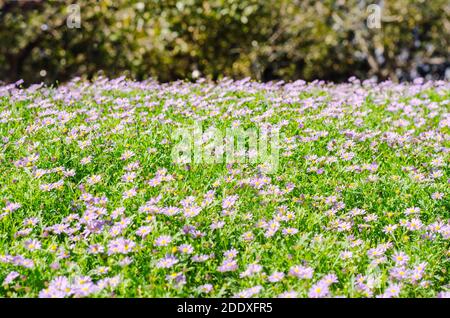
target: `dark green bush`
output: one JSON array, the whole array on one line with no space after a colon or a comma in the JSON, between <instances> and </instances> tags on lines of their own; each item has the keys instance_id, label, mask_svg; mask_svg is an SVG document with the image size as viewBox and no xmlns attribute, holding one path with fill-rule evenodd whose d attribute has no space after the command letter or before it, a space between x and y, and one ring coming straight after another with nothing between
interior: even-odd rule
<instances>
[{"instance_id":1,"label":"dark green bush","mask_svg":"<svg viewBox=\"0 0 450 318\"><path fill-rule=\"evenodd\" d=\"M352 75L364 78L375 76L380 79L391 78L395 80L410 79L418 75L442 76L449 66L450 6L448 0L400 0L378 1L382 11L380 29L369 29L367 23L369 1L345 0L330 1L284 0L151 0L138 2L129 0L75 1L62 1L17 0L13 1L0 1L0 81L14 81L22 78L27 82L66 80L75 76L93 77L100 69L109 77L125 74L138 79L155 77L163 81L192 77L199 74L213 78L250 76L260 80L283 79L310 79L344 80ZM81 16L81 28L67 27L68 6L73 3L79 4Z\"/></svg>"}]
</instances>

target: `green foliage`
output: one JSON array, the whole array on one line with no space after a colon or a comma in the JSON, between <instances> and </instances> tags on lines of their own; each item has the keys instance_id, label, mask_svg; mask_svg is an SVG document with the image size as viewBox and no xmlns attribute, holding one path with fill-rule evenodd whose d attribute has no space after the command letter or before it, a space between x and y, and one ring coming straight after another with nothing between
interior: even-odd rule
<instances>
[{"instance_id":1,"label":"green foliage","mask_svg":"<svg viewBox=\"0 0 450 318\"><path fill-rule=\"evenodd\" d=\"M66 23L68 6L74 1L0 1L0 68L1 80L12 81L22 78L27 82L65 80L75 76L91 77L101 70L111 77L124 73L138 79L155 77L163 81L192 77L194 71L214 79L226 76L237 77L252 77L262 80L295 78L341 80L354 75L364 78L374 76L379 78L408 79L412 76L425 74L442 75L448 65L450 30L448 0L389 0L382 3L381 29L368 29L367 24L369 1L343 0L334 1L282 0L178 0L150 0L141 2L126 0L77 1L81 15L81 28L69 28ZM40 76L41 69L46 71L45 76Z\"/></svg>"}]
</instances>

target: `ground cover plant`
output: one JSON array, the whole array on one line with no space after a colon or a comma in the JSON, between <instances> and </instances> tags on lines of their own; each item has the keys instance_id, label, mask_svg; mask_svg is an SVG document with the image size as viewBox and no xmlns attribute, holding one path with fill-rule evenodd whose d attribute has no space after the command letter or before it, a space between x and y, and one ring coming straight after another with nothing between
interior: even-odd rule
<instances>
[{"instance_id":1,"label":"ground cover plant","mask_svg":"<svg viewBox=\"0 0 450 318\"><path fill-rule=\"evenodd\" d=\"M34 85L23 89L19 83L0 86L0 296L7 297L442 297L449 296L450 274L449 172L450 82L417 80L413 83L359 81L354 78L343 84L301 81L260 83L248 80L234 80L160 83L150 80L143 82L99 78L90 83L78 79L56 87ZM220 130L243 128L278 134L277 168L271 170L269 162L261 160L233 162L175 161L173 149L180 141L173 132L195 123ZM204 134L191 140L198 146L210 139L211 135Z\"/></svg>"}]
</instances>

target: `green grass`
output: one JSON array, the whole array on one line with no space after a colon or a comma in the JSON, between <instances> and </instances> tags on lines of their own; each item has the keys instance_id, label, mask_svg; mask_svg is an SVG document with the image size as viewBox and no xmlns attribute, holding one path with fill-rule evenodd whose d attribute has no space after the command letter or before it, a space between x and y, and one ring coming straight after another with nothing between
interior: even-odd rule
<instances>
[{"instance_id":1,"label":"green grass","mask_svg":"<svg viewBox=\"0 0 450 318\"><path fill-rule=\"evenodd\" d=\"M70 296L81 297L217 297L250 296L249 288L261 286L255 297L276 297L291 290L299 297L308 297L313 286L327 275L336 274L337 280L323 296L371 297L390 296L388 286L399 288L398 297L434 297L449 290L450 246L449 136L450 83L366 85L353 84L329 85L318 84L293 87L257 83L205 84L191 83L161 85L156 83L109 82L101 85L94 83L75 83L57 88L15 89L0 96L0 208L3 214L0 220L0 283L14 270L19 276L0 285L0 297ZM177 141L172 138L175 129L202 119L204 129L214 125L224 133L238 119L242 127L260 129L265 124L280 128L280 157L277 171L266 175L271 183L258 190L248 182L262 176L260 162L176 165L170 154ZM202 205L206 193L213 190L215 194L196 217L183 217L182 200L192 195L195 205ZM135 246L126 253L108 253L110 243L120 237L134 242ZM217 270L225 259L224 252L237 249L237 270L226 272ZM289 274L290 267L301 264L314 270L312 278L300 279ZM148 183L161 168L174 178L151 187ZM232 195L239 196L230 215L223 215L222 201ZM136 163L136 177L130 184L121 180L129 163ZM157 261L172 253L179 261L170 268L158 268ZM278 222L279 229L271 236L265 235L267 230L257 224L261 222ZM260 264L262 270L250 276L240 277L250 264ZM392 244L377 257L369 257L368 251L388 243ZM150 199L158 197L152 212L139 211ZM403 252L410 259L403 265L396 264L393 256ZM166 247L154 243L162 235L169 235L173 239ZM406 224L416 217L424 224L417 230L411 230ZM161 213L169 206L180 207L180 214L169 216ZM151 232L143 239L135 233L142 226L151 226ZM284 272L284 279L271 283L267 278L274 272ZM63 276L71 283L59 291L55 278ZM115 238L110 231L124 219L129 219ZM403 267L407 274L403 279L392 276L392 271ZM104 252L93 254L88 251L94 243L104 247ZM45 192L42 186L60 181L62 186ZM31 251L27 246L30 239L40 242L40 248ZM190 243L193 254L183 254L178 247ZM417 279L410 278L418 265L426 262ZM50 227L65 223L65 232L57 234ZM183 277L181 285L167 278L171 273ZM194 262L194 255L210 255L205 262ZM212 284L212 291L200 293L199 285ZM138 192L126 200L122 193L132 188ZM195 226L198 235L185 234L186 226ZM25 266L15 255L34 261L32 266ZM390 235L382 230L390 224L398 226ZM88 177L101 176L100 183L88 184ZM342 159L341 152L350 152L355 155L348 161ZM421 208L416 215L405 214L406 208ZM124 207L124 214L114 218L113 210ZM82 219L92 213L99 215L87 223ZM213 230L210 224L223 221L223 227ZM282 234L288 228L298 229L295 235ZM120 159L127 150L135 154L129 159ZM7 209L11 202L21 206L12 212ZM83 201L82 195L88 193L94 198L89 202ZM353 253L349 260L342 257L344 250ZM36 169L44 169L47 173L37 178ZM356 208L364 210L363 215L352 215ZM98 273L99 267L108 267L108 273ZM248 232L254 237L246 241L242 235ZM377 163L377 170L368 171L369 165ZM81 164L85 157L91 157L91 163ZM76 280L89 275L88 283ZM74 175L64 176L64 172L73 170ZM36 224L24 224L32 217ZM440 221L441 229L431 228ZM348 228L338 230L347 221ZM420 173L423 180L414 179Z\"/></svg>"}]
</instances>

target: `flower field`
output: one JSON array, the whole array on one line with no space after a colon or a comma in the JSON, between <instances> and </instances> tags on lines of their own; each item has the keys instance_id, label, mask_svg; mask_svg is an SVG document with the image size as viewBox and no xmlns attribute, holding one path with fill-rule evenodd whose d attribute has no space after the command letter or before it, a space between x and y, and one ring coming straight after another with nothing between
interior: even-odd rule
<instances>
[{"instance_id":1,"label":"flower field","mask_svg":"<svg viewBox=\"0 0 450 318\"><path fill-rule=\"evenodd\" d=\"M303 81L259 83L250 80L189 83L185 82L159 83L154 81L136 82L120 78L112 80L100 78L92 82L75 80L57 87L33 86L22 88L15 84L0 87L0 297L450 297L450 82L416 80L412 83L373 82L354 79L342 84ZM266 133L275 136L264 150L260 147L238 153L240 159L227 160L227 145L234 142L223 138L227 129L232 132L253 129L259 138ZM195 124L202 129L200 135L187 137L190 149L176 147L185 136L176 136L173 132ZM224 142L213 148L214 160L202 148L213 140ZM184 160L176 160L175 149L185 153ZM215 134L204 133L213 126Z\"/></svg>"}]
</instances>

